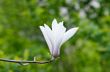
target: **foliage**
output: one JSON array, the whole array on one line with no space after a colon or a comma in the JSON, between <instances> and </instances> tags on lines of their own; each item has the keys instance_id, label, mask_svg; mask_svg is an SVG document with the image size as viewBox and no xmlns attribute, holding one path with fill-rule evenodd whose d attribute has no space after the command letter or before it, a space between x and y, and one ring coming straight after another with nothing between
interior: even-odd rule
<instances>
[{"instance_id":1,"label":"foliage","mask_svg":"<svg viewBox=\"0 0 110 72\"><path fill-rule=\"evenodd\" d=\"M79 30L76 35L63 45L61 49L61 54L59 59L53 63L47 64L42 65L36 64L25 66L21 66L17 64L11 63L0 62L0 72L52 72L109 72L110 70L110 18L110 4L109 0L96 0L99 5L99 7L97 7L94 3L92 6L91 2L92 0L40 0L0 0L0 58L6 58L20 60L33 60L34 56L38 58L37 60L42 60L49 59L50 57L49 51L45 41L41 32L39 28L39 26L44 24L45 23L49 25L51 25L52 20L55 18L59 21L64 21L64 23L65 27L70 28L74 26L79 28Z\"/></svg>"}]
</instances>

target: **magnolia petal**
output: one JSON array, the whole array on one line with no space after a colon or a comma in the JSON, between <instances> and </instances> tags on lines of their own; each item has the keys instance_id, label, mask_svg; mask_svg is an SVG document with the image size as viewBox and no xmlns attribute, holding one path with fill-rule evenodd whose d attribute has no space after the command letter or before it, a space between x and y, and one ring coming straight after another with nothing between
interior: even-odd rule
<instances>
[{"instance_id":1,"label":"magnolia petal","mask_svg":"<svg viewBox=\"0 0 110 72\"><path fill-rule=\"evenodd\" d=\"M63 21L58 24L56 19L54 19L52 23L52 30L54 38L54 41L53 52L52 52L54 56L58 56L60 53L60 45L62 41L62 39L66 30L66 29L63 25Z\"/></svg>"},{"instance_id":2,"label":"magnolia petal","mask_svg":"<svg viewBox=\"0 0 110 72\"><path fill-rule=\"evenodd\" d=\"M65 32L66 30L66 29L63 24L63 21L59 23L60 30L61 32Z\"/></svg>"},{"instance_id":3,"label":"magnolia petal","mask_svg":"<svg viewBox=\"0 0 110 72\"><path fill-rule=\"evenodd\" d=\"M65 33L60 46L69 39L75 34L78 29L78 27L74 28L73 28L69 30Z\"/></svg>"},{"instance_id":4,"label":"magnolia petal","mask_svg":"<svg viewBox=\"0 0 110 72\"><path fill-rule=\"evenodd\" d=\"M56 19L54 19L52 23L52 30L54 37L55 43L57 43L57 41L59 41L60 38L61 40L64 33L66 30L66 29L63 25L63 21L58 24L57 23Z\"/></svg>"},{"instance_id":5,"label":"magnolia petal","mask_svg":"<svg viewBox=\"0 0 110 72\"><path fill-rule=\"evenodd\" d=\"M52 55L52 44L50 40L44 27L42 26L40 26L40 30L41 30L46 41L48 46L51 53Z\"/></svg>"},{"instance_id":6,"label":"magnolia petal","mask_svg":"<svg viewBox=\"0 0 110 72\"><path fill-rule=\"evenodd\" d=\"M52 31L56 31L56 30L60 29L60 31L66 31L66 29L63 24L63 20L62 22L58 22L60 23L58 24L56 19L54 19L52 23Z\"/></svg>"},{"instance_id":7,"label":"magnolia petal","mask_svg":"<svg viewBox=\"0 0 110 72\"><path fill-rule=\"evenodd\" d=\"M51 31L51 29L46 24L44 24L45 28L48 34L48 36L49 37L52 44L52 53L50 54L55 55L53 53L55 53L55 51L57 51L59 44L58 44L58 41L60 39L60 37L58 37L59 32L58 32L58 27L55 26L56 24L54 24L53 29L55 29L54 31ZM56 21L56 20L53 20ZM55 28L54 28L55 27ZM56 28L56 29L55 28ZM58 44L58 45L57 44ZM56 53L57 53L57 52Z\"/></svg>"},{"instance_id":8,"label":"magnolia petal","mask_svg":"<svg viewBox=\"0 0 110 72\"><path fill-rule=\"evenodd\" d=\"M54 35L52 31L49 27L48 25L44 24L45 29L47 33L49 39L52 45L52 53L53 51L53 47L55 44Z\"/></svg>"},{"instance_id":9,"label":"magnolia petal","mask_svg":"<svg viewBox=\"0 0 110 72\"><path fill-rule=\"evenodd\" d=\"M52 29L53 31L57 29L58 24L56 19L54 19L52 23Z\"/></svg>"},{"instance_id":10,"label":"magnolia petal","mask_svg":"<svg viewBox=\"0 0 110 72\"><path fill-rule=\"evenodd\" d=\"M55 53L59 53L60 52L59 48L60 50L60 45L62 41L62 39L66 30L67 29L63 26L63 22L60 22L58 25L56 19L54 19L52 23L52 30L54 37L54 46L53 50L55 55L58 55Z\"/></svg>"},{"instance_id":11,"label":"magnolia petal","mask_svg":"<svg viewBox=\"0 0 110 72\"><path fill-rule=\"evenodd\" d=\"M48 25L44 24L44 26L48 36L49 37L52 44L53 46L54 42L54 38L52 30L50 29Z\"/></svg>"},{"instance_id":12,"label":"magnolia petal","mask_svg":"<svg viewBox=\"0 0 110 72\"><path fill-rule=\"evenodd\" d=\"M60 45L62 41L62 39L66 30L67 29L63 26L63 22L61 22L57 25L59 26L55 29L57 30L52 31L54 32L55 40L55 45L56 47L54 48L58 49L60 48ZM57 51L55 49L53 50Z\"/></svg>"}]
</instances>

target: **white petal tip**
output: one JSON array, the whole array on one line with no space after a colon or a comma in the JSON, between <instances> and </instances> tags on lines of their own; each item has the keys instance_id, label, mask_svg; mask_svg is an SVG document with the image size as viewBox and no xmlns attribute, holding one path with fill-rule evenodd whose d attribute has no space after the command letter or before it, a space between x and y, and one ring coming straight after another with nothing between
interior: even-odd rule
<instances>
[{"instance_id":1,"label":"white petal tip","mask_svg":"<svg viewBox=\"0 0 110 72\"><path fill-rule=\"evenodd\" d=\"M76 27L72 28L72 30L76 32L79 28L80 27Z\"/></svg>"},{"instance_id":2,"label":"white petal tip","mask_svg":"<svg viewBox=\"0 0 110 72\"><path fill-rule=\"evenodd\" d=\"M44 27L43 26L39 26L40 29Z\"/></svg>"},{"instance_id":3,"label":"white petal tip","mask_svg":"<svg viewBox=\"0 0 110 72\"><path fill-rule=\"evenodd\" d=\"M48 25L44 24L44 27L48 27Z\"/></svg>"},{"instance_id":4,"label":"white petal tip","mask_svg":"<svg viewBox=\"0 0 110 72\"><path fill-rule=\"evenodd\" d=\"M55 17L53 20L53 21L57 21Z\"/></svg>"},{"instance_id":5,"label":"white petal tip","mask_svg":"<svg viewBox=\"0 0 110 72\"><path fill-rule=\"evenodd\" d=\"M80 28L78 27L73 28L77 30Z\"/></svg>"},{"instance_id":6,"label":"white petal tip","mask_svg":"<svg viewBox=\"0 0 110 72\"><path fill-rule=\"evenodd\" d=\"M57 20L54 18L52 23L57 23Z\"/></svg>"}]
</instances>

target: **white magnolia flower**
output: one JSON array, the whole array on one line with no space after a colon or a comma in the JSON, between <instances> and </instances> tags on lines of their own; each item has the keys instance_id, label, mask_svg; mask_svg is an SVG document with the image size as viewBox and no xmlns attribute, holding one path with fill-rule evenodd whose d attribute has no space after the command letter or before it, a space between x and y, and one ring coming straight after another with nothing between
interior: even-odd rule
<instances>
[{"instance_id":1,"label":"white magnolia flower","mask_svg":"<svg viewBox=\"0 0 110 72\"><path fill-rule=\"evenodd\" d=\"M78 27L72 28L70 30L66 31L66 29L63 25L63 22L59 22L58 24L55 18L52 23L52 28L53 29L49 28L50 27L45 24L43 25L45 26L40 26L40 28L43 34L49 48L51 54L54 58L58 57L60 53L60 49L61 45L69 39L75 34L78 29Z\"/></svg>"}]
</instances>

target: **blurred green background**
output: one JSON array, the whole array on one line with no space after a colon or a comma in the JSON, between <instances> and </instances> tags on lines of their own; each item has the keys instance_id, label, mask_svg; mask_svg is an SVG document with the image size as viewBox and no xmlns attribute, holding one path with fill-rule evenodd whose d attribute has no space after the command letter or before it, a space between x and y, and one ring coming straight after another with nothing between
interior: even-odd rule
<instances>
[{"instance_id":1,"label":"blurred green background","mask_svg":"<svg viewBox=\"0 0 110 72\"><path fill-rule=\"evenodd\" d=\"M59 59L51 63L47 64L39 65L40 64L35 64L24 66L19 65L19 64L3 62L0 62L0 72L110 72L110 1L108 0L0 0L0 58L5 58L19 60L31 60L35 57L39 60L48 60L50 57L49 49L39 28L39 26L44 24L45 23L51 26L51 22L55 17L60 23L60 21L64 21L64 26L68 29L72 28L73 27L79 27L79 31L76 33L74 37L73 37L62 46L61 50L61 54Z\"/></svg>"}]
</instances>

